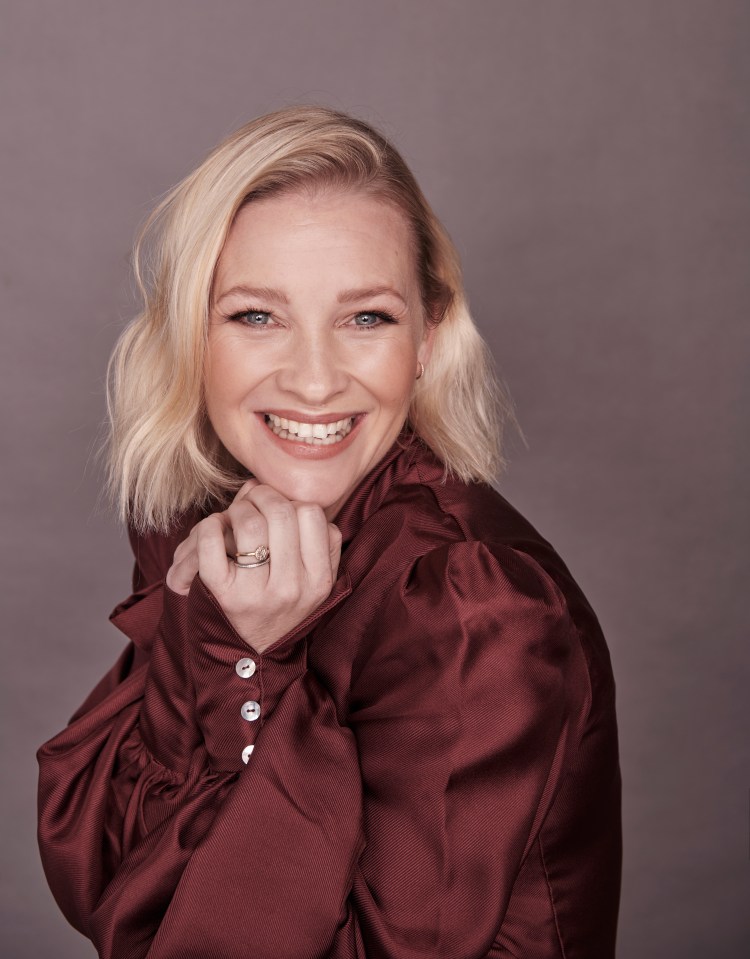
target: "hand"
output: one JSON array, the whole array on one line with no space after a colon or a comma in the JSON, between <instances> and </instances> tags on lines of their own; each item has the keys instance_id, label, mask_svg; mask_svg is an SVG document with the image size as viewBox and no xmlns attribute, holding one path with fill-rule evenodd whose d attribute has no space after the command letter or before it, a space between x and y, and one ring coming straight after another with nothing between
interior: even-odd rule
<instances>
[{"instance_id":1,"label":"hand","mask_svg":"<svg viewBox=\"0 0 750 959\"><path fill-rule=\"evenodd\" d=\"M186 540L178 546L166 578L167 587L184 596L197 573L219 603L238 634L260 654L297 625L328 597L336 578L341 552L341 533L335 525L328 523L322 508L316 504L291 501L270 487L251 480L244 484L227 510L210 515L195 526ZM239 569L227 555L255 550L261 544L270 548L270 564L249 569Z\"/></svg>"}]
</instances>

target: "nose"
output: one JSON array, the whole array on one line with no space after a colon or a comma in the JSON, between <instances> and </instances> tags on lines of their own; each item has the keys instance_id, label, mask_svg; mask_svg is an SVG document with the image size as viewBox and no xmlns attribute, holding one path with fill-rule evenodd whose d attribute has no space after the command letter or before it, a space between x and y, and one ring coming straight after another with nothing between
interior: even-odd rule
<instances>
[{"instance_id":1,"label":"nose","mask_svg":"<svg viewBox=\"0 0 750 959\"><path fill-rule=\"evenodd\" d=\"M321 333L308 333L304 335L296 336L290 354L277 373L277 385L308 408L323 408L345 391L349 379L344 360L336 346L335 336Z\"/></svg>"}]
</instances>

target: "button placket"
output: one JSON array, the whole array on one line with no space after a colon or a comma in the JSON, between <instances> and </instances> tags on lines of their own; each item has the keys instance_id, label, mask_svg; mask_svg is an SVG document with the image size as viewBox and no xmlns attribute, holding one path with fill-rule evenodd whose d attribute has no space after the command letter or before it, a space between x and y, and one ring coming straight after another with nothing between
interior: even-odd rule
<instances>
[{"instance_id":1,"label":"button placket","mask_svg":"<svg viewBox=\"0 0 750 959\"><path fill-rule=\"evenodd\" d=\"M238 677L242 679L249 679L255 674L257 666L255 661L250 657L243 657L235 663L235 671ZM248 700L242 704L240 711L242 717L245 721L250 722L256 721L260 716L260 704L255 700ZM243 763L247 764L254 749L254 744L251 743L246 745L242 751L241 756Z\"/></svg>"}]
</instances>

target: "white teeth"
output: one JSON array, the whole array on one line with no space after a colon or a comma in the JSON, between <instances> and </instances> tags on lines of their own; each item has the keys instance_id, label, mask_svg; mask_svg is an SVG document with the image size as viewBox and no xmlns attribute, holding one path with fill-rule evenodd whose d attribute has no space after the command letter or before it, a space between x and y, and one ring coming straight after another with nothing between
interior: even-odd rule
<instances>
[{"instance_id":1,"label":"white teeth","mask_svg":"<svg viewBox=\"0 0 750 959\"><path fill-rule=\"evenodd\" d=\"M342 441L351 430L353 426L354 418L352 417L329 423L309 423L290 420L272 413L266 413L265 417L267 426L280 438L305 443L309 445L332 445Z\"/></svg>"}]
</instances>

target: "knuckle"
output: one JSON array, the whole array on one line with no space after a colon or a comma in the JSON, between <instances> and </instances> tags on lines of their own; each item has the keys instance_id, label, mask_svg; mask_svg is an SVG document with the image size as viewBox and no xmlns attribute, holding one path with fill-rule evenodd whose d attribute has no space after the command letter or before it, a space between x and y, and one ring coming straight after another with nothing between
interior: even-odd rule
<instances>
[{"instance_id":1,"label":"knuckle","mask_svg":"<svg viewBox=\"0 0 750 959\"><path fill-rule=\"evenodd\" d=\"M241 518L234 526L235 533L240 532L248 539L264 539L266 535L266 525L262 517L258 516L257 514L248 514Z\"/></svg>"},{"instance_id":2,"label":"knuckle","mask_svg":"<svg viewBox=\"0 0 750 959\"><path fill-rule=\"evenodd\" d=\"M231 503L225 512L232 523L242 520L242 518L252 515L257 512L248 500L236 500Z\"/></svg>"},{"instance_id":3,"label":"knuckle","mask_svg":"<svg viewBox=\"0 0 750 959\"><path fill-rule=\"evenodd\" d=\"M239 489L236 494L233 503L240 501L246 497L251 491L260 485L256 479L249 479Z\"/></svg>"},{"instance_id":4,"label":"knuckle","mask_svg":"<svg viewBox=\"0 0 750 959\"><path fill-rule=\"evenodd\" d=\"M181 562L188 552L187 541L182 541L176 548L173 554L173 565Z\"/></svg>"},{"instance_id":5,"label":"knuckle","mask_svg":"<svg viewBox=\"0 0 750 959\"><path fill-rule=\"evenodd\" d=\"M211 514L199 522L194 529L194 531L199 539L203 536L212 534L217 530L221 528L221 523L218 514Z\"/></svg>"},{"instance_id":6,"label":"knuckle","mask_svg":"<svg viewBox=\"0 0 750 959\"><path fill-rule=\"evenodd\" d=\"M296 514L293 505L287 501L278 501L269 506L268 513L269 522L281 524L290 524L295 518Z\"/></svg>"},{"instance_id":7,"label":"knuckle","mask_svg":"<svg viewBox=\"0 0 750 959\"><path fill-rule=\"evenodd\" d=\"M286 579L276 587L275 594L276 601L282 606L296 605L299 601L302 595L301 583L295 578L291 577Z\"/></svg>"},{"instance_id":8,"label":"knuckle","mask_svg":"<svg viewBox=\"0 0 750 959\"><path fill-rule=\"evenodd\" d=\"M318 504L306 502L295 503L296 512L298 519L314 523L318 523L325 522L325 517L322 509Z\"/></svg>"},{"instance_id":9,"label":"knuckle","mask_svg":"<svg viewBox=\"0 0 750 959\"><path fill-rule=\"evenodd\" d=\"M321 506L313 502L307 501L295 501L293 504L298 513L301 513L305 515L318 516L324 514Z\"/></svg>"},{"instance_id":10,"label":"knuckle","mask_svg":"<svg viewBox=\"0 0 750 959\"><path fill-rule=\"evenodd\" d=\"M206 527L199 530L196 537L196 549L200 556L202 549L211 538L212 535L210 527Z\"/></svg>"},{"instance_id":11,"label":"knuckle","mask_svg":"<svg viewBox=\"0 0 750 959\"><path fill-rule=\"evenodd\" d=\"M316 583L315 594L321 599L326 598L329 594L333 586L333 578L330 569L322 572L319 576Z\"/></svg>"}]
</instances>

